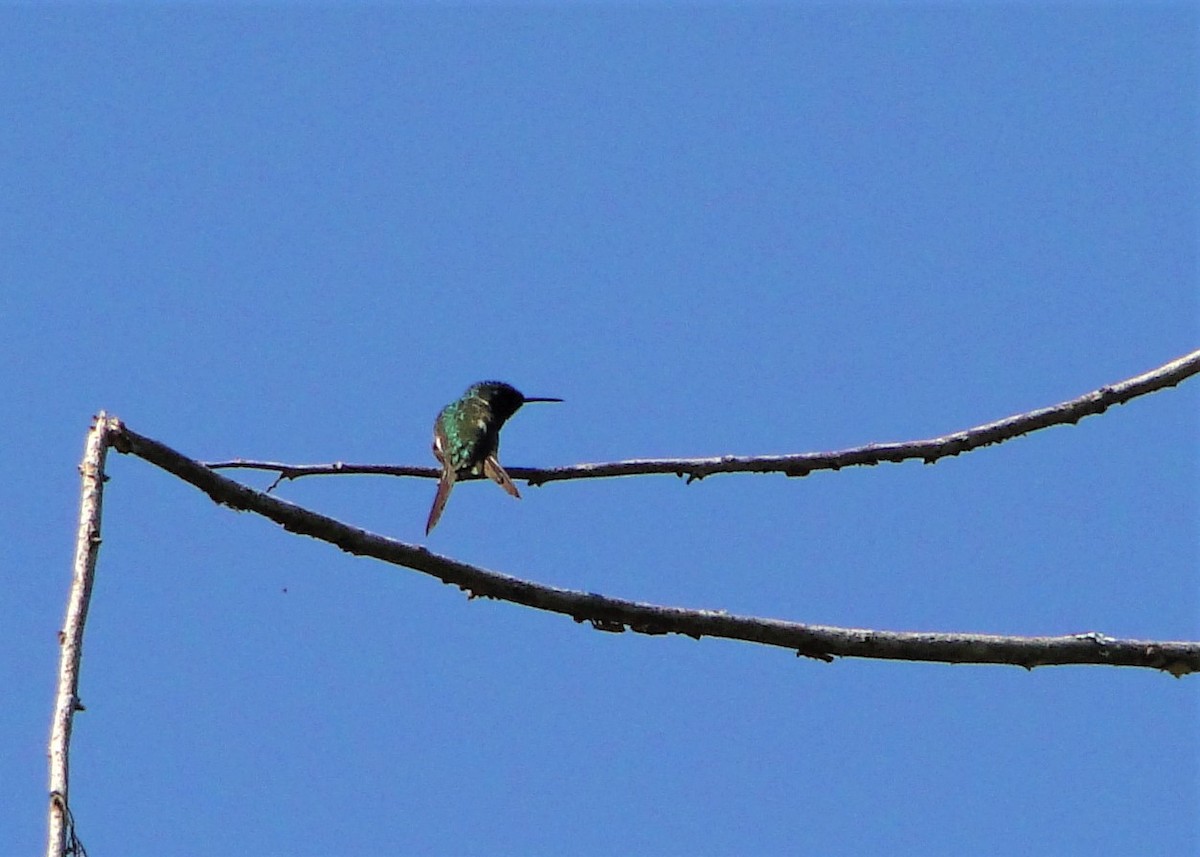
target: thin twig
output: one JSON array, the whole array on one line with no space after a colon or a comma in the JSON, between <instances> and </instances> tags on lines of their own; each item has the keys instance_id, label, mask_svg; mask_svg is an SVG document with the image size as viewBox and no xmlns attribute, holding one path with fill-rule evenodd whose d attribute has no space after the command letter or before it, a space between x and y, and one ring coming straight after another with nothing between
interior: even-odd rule
<instances>
[{"instance_id":1,"label":"thin twig","mask_svg":"<svg viewBox=\"0 0 1200 857\"><path fill-rule=\"evenodd\" d=\"M105 463L111 432L117 424L102 412L95 417L87 437L84 454L80 469L82 481L79 523L68 604L63 627L59 634L60 660L57 691L49 745L49 809L47 857L63 857L70 843L74 843L73 850L80 850L69 805L69 753L74 713L84 709L78 698L78 683L84 631L90 600L96 562L101 540L101 518Z\"/></svg>"},{"instance_id":2,"label":"thin twig","mask_svg":"<svg viewBox=\"0 0 1200 857\"><path fill-rule=\"evenodd\" d=\"M505 466L510 476L535 485L574 479L616 477L655 474L672 474L695 481L717 473L779 473L799 478L815 471L920 459L929 465L942 458L999 443L1054 425L1074 424L1086 416L1100 414L1112 406L1175 385L1200 371L1200 349L1142 375L1100 388L1075 399L931 439L866 445L838 451L777 455L666 459L640 459L601 463L588 463L544 469ZM279 473L269 492L281 481L316 475L367 474L438 479L441 469L431 467L336 463L326 464L299 464L239 459L207 463L211 469L254 469Z\"/></svg>"},{"instance_id":3,"label":"thin twig","mask_svg":"<svg viewBox=\"0 0 1200 857\"><path fill-rule=\"evenodd\" d=\"M423 572L468 592L471 597L489 597L566 615L604 631L632 631L649 634L677 633L693 637L714 636L792 649L799 655L830 661L836 656L956 663L1012 664L1030 668L1043 665L1092 664L1146 667L1168 671L1177 676L1200 670L1200 643L1120 640L1095 633L1053 637L1019 637L976 634L893 632L814 625L654 605L542 585L462 563L411 544L369 533L240 484L156 441L121 426L112 443L117 450L138 456L206 492L215 502L262 515L293 532L326 541L350 553L370 557Z\"/></svg>"}]
</instances>

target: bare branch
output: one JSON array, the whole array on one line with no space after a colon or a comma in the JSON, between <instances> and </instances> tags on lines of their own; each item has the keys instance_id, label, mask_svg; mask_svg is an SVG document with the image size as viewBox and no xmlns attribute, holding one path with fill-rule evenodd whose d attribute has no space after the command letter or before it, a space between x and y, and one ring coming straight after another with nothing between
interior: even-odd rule
<instances>
[{"instance_id":1,"label":"bare branch","mask_svg":"<svg viewBox=\"0 0 1200 857\"><path fill-rule=\"evenodd\" d=\"M1096 390L1072 400L931 439L860 446L839 451L780 455L666 459L640 459L603 463L590 463L543 469L505 466L510 476L537 485L563 480L658 474L674 474L691 482L717 473L779 473L799 478L815 471L918 459L930 464L942 458L999 443L1052 426L1077 423L1081 418L1102 413L1110 407L1176 384L1200 372L1200 349L1147 373ZM242 468L278 472L279 476L269 490L280 482L311 475L364 474L439 478L438 468L341 463L301 465L239 459L207 464L212 469Z\"/></svg>"},{"instance_id":2,"label":"bare branch","mask_svg":"<svg viewBox=\"0 0 1200 857\"><path fill-rule=\"evenodd\" d=\"M1148 667L1182 675L1200 670L1200 643L1121 640L1094 633L1053 637L1018 637L972 634L894 632L813 625L648 604L546 586L462 563L414 545L373 534L244 486L179 453L122 425L111 443L120 451L137 455L204 491L217 503L263 515L292 532L327 541L352 554L371 557L425 573L468 592L471 597L493 598L566 615L604 631L632 631L649 634L677 633L694 637L713 636L793 649L797 654L828 661L838 656L957 663L1011 664L1031 668L1044 665L1089 664Z\"/></svg>"},{"instance_id":3,"label":"bare branch","mask_svg":"<svg viewBox=\"0 0 1200 857\"><path fill-rule=\"evenodd\" d=\"M211 469L246 469L276 472L278 476L266 490L269 494L281 481L296 479L304 476L345 474L352 475L382 475L403 477L438 478L441 472L440 468L416 466L364 464L351 464L340 462L316 465L295 465L279 462L260 461L244 459L234 459L220 462L203 463ZM530 479L546 471L527 468L511 468L506 466L506 470L513 479ZM459 481L470 481L481 477L464 473Z\"/></svg>"},{"instance_id":4,"label":"bare branch","mask_svg":"<svg viewBox=\"0 0 1200 857\"><path fill-rule=\"evenodd\" d=\"M69 807L69 749L75 711L84 710L78 698L78 682L84 631L90 600L98 551L101 543L100 532L105 462L111 432L118 424L102 412L95 417L88 435L80 469L82 481L79 523L73 566L72 582L64 625L59 634L60 656L58 683L49 746L49 815L47 857L63 857L70 843L74 852L80 851Z\"/></svg>"}]
</instances>

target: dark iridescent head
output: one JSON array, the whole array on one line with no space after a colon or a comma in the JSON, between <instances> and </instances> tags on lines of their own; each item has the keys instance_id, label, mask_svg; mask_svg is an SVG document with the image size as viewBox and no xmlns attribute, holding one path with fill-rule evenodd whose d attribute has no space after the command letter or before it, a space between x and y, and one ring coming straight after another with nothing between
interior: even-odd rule
<instances>
[{"instance_id":1,"label":"dark iridescent head","mask_svg":"<svg viewBox=\"0 0 1200 857\"><path fill-rule=\"evenodd\" d=\"M520 391L508 384L500 381L484 381L472 385L465 393L465 397L480 399L487 403L492 412L503 422L513 415L523 404L531 402L561 402L563 399L544 397L526 397Z\"/></svg>"}]
</instances>

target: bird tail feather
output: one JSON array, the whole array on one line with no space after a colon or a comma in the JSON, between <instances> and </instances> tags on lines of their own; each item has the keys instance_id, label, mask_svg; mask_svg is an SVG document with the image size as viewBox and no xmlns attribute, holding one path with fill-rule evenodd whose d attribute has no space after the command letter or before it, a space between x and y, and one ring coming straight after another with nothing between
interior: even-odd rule
<instances>
[{"instance_id":1,"label":"bird tail feather","mask_svg":"<svg viewBox=\"0 0 1200 857\"><path fill-rule=\"evenodd\" d=\"M454 484L456 474L452 471L445 471L440 478L436 494L427 520L426 535L428 535L440 519Z\"/></svg>"},{"instance_id":2,"label":"bird tail feather","mask_svg":"<svg viewBox=\"0 0 1200 857\"><path fill-rule=\"evenodd\" d=\"M509 494L515 498L520 499L520 495L515 485L496 457L494 455L488 457L483 463L484 474L489 478L498 484Z\"/></svg>"}]
</instances>

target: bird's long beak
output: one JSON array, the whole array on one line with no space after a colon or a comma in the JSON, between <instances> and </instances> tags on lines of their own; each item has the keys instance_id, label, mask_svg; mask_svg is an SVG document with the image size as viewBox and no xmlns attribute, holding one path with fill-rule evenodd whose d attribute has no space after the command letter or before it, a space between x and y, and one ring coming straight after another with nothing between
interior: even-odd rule
<instances>
[{"instance_id":1,"label":"bird's long beak","mask_svg":"<svg viewBox=\"0 0 1200 857\"><path fill-rule=\"evenodd\" d=\"M524 403L537 402L563 402L564 400L560 398L542 397L523 397Z\"/></svg>"}]
</instances>

